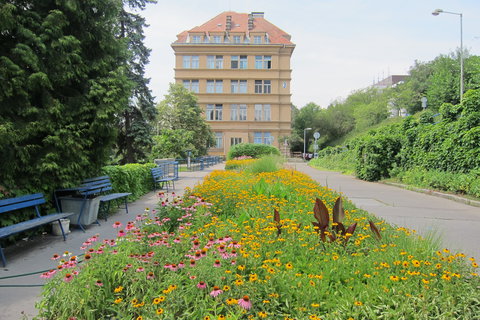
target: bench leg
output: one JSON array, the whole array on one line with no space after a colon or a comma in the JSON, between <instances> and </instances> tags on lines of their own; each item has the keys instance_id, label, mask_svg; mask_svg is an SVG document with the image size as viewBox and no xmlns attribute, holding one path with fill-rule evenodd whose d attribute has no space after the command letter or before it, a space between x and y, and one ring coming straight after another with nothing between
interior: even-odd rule
<instances>
[{"instance_id":1,"label":"bench leg","mask_svg":"<svg viewBox=\"0 0 480 320\"><path fill-rule=\"evenodd\" d=\"M60 226L60 227L64 241L66 241L66 235L61 222L60 220L61 219L57 220Z\"/></svg>"},{"instance_id":2,"label":"bench leg","mask_svg":"<svg viewBox=\"0 0 480 320\"><path fill-rule=\"evenodd\" d=\"M0 247L0 255L2 260L3 266L4 267L6 267L6 259L4 255L3 249L4 248Z\"/></svg>"},{"instance_id":3,"label":"bench leg","mask_svg":"<svg viewBox=\"0 0 480 320\"><path fill-rule=\"evenodd\" d=\"M125 197L125 206L126 214L128 214L128 200L127 202L128 198L129 197Z\"/></svg>"}]
</instances>

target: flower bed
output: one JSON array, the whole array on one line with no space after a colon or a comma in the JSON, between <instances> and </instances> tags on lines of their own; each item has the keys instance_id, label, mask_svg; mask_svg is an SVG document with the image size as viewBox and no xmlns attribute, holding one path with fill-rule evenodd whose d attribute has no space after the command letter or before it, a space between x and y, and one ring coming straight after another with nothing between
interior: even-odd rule
<instances>
[{"instance_id":1,"label":"flower bed","mask_svg":"<svg viewBox=\"0 0 480 320\"><path fill-rule=\"evenodd\" d=\"M451 253L446 249L439 251L428 241L403 228L394 228L345 202L345 226L356 224L356 230L334 233L337 223L330 229L320 229L311 223L323 224L326 210L319 215L317 198L322 199L331 216L338 195L331 190L319 186L307 176L292 170L279 171L254 175L230 171L215 171L183 199L165 199L156 211L147 211L127 226L113 225L119 229L119 238L95 245L96 237L86 242L82 259L71 257L61 264L61 268L43 275L52 278L44 289L44 298L39 304L40 318L55 319L324 319L475 319L480 309L477 293L480 282L474 270L477 266L476 261L465 259L464 255ZM372 230L369 220L374 221L379 234Z\"/></svg>"}]
</instances>

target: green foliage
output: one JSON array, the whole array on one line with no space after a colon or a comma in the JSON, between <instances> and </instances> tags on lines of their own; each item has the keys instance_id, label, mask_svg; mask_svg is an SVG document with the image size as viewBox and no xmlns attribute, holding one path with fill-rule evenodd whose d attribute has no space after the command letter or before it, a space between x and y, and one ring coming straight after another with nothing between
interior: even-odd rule
<instances>
[{"instance_id":1,"label":"green foliage","mask_svg":"<svg viewBox=\"0 0 480 320\"><path fill-rule=\"evenodd\" d=\"M149 79L145 78L145 66L149 61L150 50L146 48L143 42L145 37L143 30L147 25L144 18L138 14L131 12L137 10L143 10L147 3L155 3L155 0L138 0L134 1L122 0L124 7L121 11L118 20L118 37L125 41L129 50L124 64L127 76L131 84L129 95L128 106L121 115L118 120L119 135L117 141L118 154L120 157L120 163L132 163L146 160L153 143L152 138L152 129L156 115L156 109L150 89L148 87Z\"/></svg>"},{"instance_id":2,"label":"green foliage","mask_svg":"<svg viewBox=\"0 0 480 320\"><path fill-rule=\"evenodd\" d=\"M280 151L275 147L270 145L260 144L242 143L234 146L230 149L227 155L227 160L243 156L249 156L253 158L259 158L265 155L276 155L280 156Z\"/></svg>"},{"instance_id":3,"label":"green foliage","mask_svg":"<svg viewBox=\"0 0 480 320\"><path fill-rule=\"evenodd\" d=\"M0 80L0 159L0 181L6 189L17 194L41 192L48 196L54 189L77 184L83 178L97 174L110 157L116 139L117 131L113 125L127 103L130 84L122 63L127 49L124 42L115 36L115 27L122 4L117 1L59 1L48 0L24 3L18 1L0 4Z\"/></svg>"},{"instance_id":4,"label":"green foliage","mask_svg":"<svg viewBox=\"0 0 480 320\"><path fill-rule=\"evenodd\" d=\"M153 190L153 182L150 169L156 167L152 162L147 164L129 164L118 166L107 166L102 169L103 174L110 176L112 182L113 192L129 192L133 194L129 198L130 202L139 198L145 194Z\"/></svg>"},{"instance_id":5,"label":"green foliage","mask_svg":"<svg viewBox=\"0 0 480 320\"><path fill-rule=\"evenodd\" d=\"M157 135L154 139L155 143L151 155L154 158L177 157L185 158L187 149L191 151L194 157L206 155L209 147L214 143L213 134L209 126L202 115L202 109L198 106L196 96L180 84L170 84L169 92L157 107L158 109L158 118L157 120L159 125Z\"/></svg>"},{"instance_id":6,"label":"green foliage","mask_svg":"<svg viewBox=\"0 0 480 320\"><path fill-rule=\"evenodd\" d=\"M447 103L442 105L440 116L428 110L415 117L407 117L402 122L385 125L348 141L346 147L327 148L319 152L319 159L313 160L311 165L335 169L351 168L354 164L356 174L359 178L372 181L397 175L403 181L423 186L478 196L478 185L475 176L470 173L480 168L480 114L478 110L480 103L479 89L471 90L465 94L462 104L452 105Z\"/></svg>"},{"instance_id":7,"label":"green foliage","mask_svg":"<svg viewBox=\"0 0 480 320\"><path fill-rule=\"evenodd\" d=\"M278 155L272 155L262 156L261 158L246 165L244 171L255 174L266 172L273 172L277 171L282 168L283 162L283 158Z\"/></svg>"}]
</instances>

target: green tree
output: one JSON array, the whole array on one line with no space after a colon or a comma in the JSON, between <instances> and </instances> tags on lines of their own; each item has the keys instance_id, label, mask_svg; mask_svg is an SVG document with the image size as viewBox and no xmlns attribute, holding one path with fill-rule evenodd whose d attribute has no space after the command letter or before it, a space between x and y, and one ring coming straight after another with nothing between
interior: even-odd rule
<instances>
[{"instance_id":1,"label":"green tree","mask_svg":"<svg viewBox=\"0 0 480 320\"><path fill-rule=\"evenodd\" d=\"M148 3L156 3L156 0L123 0L123 7L119 15L118 26L119 32L118 37L124 40L128 48L125 64L126 73L131 84L130 91L130 97L126 108L118 120L119 134L117 142L118 154L120 157L120 163L132 163L145 160L147 155L150 151L153 144L152 138L152 125L154 122L156 114L156 109L150 89L148 87L149 79L145 78L145 66L149 60L150 50L146 48L143 42L144 38L143 28L147 26L143 17L138 14L130 12L136 10L143 10Z\"/></svg>"},{"instance_id":2,"label":"green tree","mask_svg":"<svg viewBox=\"0 0 480 320\"><path fill-rule=\"evenodd\" d=\"M116 139L117 130L114 125L117 115L122 112L127 102L130 87L123 61L126 53L124 42L116 37L116 27L121 7L120 3L114 0L24 1L7 0L0 4L0 143L0 180L6 189L19 193L41 191L50 194L52 189L72 184L83 178L96 174L109 158Z\"/></svg>"},{"instance_id":3,"label":"green tree","mask_svg":"<svg viewBox=\"0 0 480 320\"><path fill-rule=\"evenodd\" d=\"M209 147L214 143L213 133L204 118L202 110L198 105L196 96L180 84L170 84L169 91L165 98L158 106L158 135L155 139L157 145L153 149L152 157L186 157L186 150L191 150L194 156L199 156L206 155ZM158 146L158 144L162 144L174 146L175 154L169 151L163 146Z\"/></svg>"}]
</instances>

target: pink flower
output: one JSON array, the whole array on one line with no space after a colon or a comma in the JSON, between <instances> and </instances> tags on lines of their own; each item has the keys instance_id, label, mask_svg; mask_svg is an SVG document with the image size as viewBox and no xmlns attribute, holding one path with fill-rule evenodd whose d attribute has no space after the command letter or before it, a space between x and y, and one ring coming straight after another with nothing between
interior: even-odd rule
<instances>
[{"instance_id":1,"label":"pink flower","mask_svg":"<svg viewBox=\"0 0 480 320\"><path fill-rule=\"evenodd\" d=\"M220 267L221 265L221 264L220 260L215 260L214 265L212 266L216 267Z\"/></svg>"},{"instance_id":2,"label":"pink flower","mask_svg":"<svg viewBox=\"0 0 480 320\"><path fill-rule=\"evenodd\" d=\"M140 267L136 269L136 272L142 272L146 269L142 268L144 267Z\"/></svg>"},{"instance_id":3,"label":"pink flower","mask_svg":"<svg viewBox=\"0 0 480 320\"><path fill-rule=\"evenodd\" d=\"M147 275L147 279L150 280L150 279L154 279L155 277L153 272L149 272Z\"/></svg>"},{"instance_id":4,"label":"pink flower","mask_svg":"<svg viewBox=\"0 0 480 320\"><path fill-rule=\"evenodd\" d=\"M185 265L183 261L180 261L178 265L178 268L184 268L185 266Z\"/></svg>"},{"instance_id":5,"label":"pink flower","mask_svg":"<svg viewBox=\"0 0 480 320\"><path fill-rule=\"evenodd\" d=\"M207 286L205 282L204 281L200 281L196 286L197 286L197 288L201 289L205 289Z\"/></svg>"},{"instance_id":6,"label":"pink flower","mask_svg":"<svg viewBox=\"0 0 480 320\"><path fill-rule=\"evenodd\" d=\"M223 289L222 291L218 286L214 286L212 292L211 290L210 294L212 297L216 297L222 293L223 293Z\"/></svg>"},{"instance_id":7,"label":"pink flower","mask_svg":"<svg viewBox=\"0 0 480 320\"><path fill-rule=\"evenodd\" d=\"M114 228L121 228L123 226L121 222L117 221L111 226Z\"/></svg>"},{"instance_id":8,"label":"pink flower","mask_svg":"<svg viewBox=\"0 0 480 320\"><path fill-rule=\"evenodd\" d=\"M117 237L122 237L126 235L127 234L123 231L125 230L121 230L117 233Z\"/></svg>"},{"instance_id":9,"label":"pink flower","mask_svg":"<svg viewBox=\"0 0 480 320\"><path fill-rule=\"evenodd\" d=\"M239 306L247 310L249 310L252 306L251 300L250 300L249 296L245 295L243 298L238 300L238 304L241 305Z\"/></svg>"},{"instance_id":10,"label":"pink flower","mask_svg":"<svg viewBox=\"0 0 480 320\"><path fill-rule=\"evenodd\" d=\"M69 282L73 279L73 275L69 273L67 273L64 278L63 280L68 283Z\"/></svg>"},{"instance_id":11,"label":"pink flower","mask_svg":"<svg viewBox=\"0 0 480 320\"><path fill-rule=\"evenodd\" d=\"M97 280L95 284L97 286L102 287L103 285L104 284L100 281L102 280Z\"/></svg>"}]
</instances>

